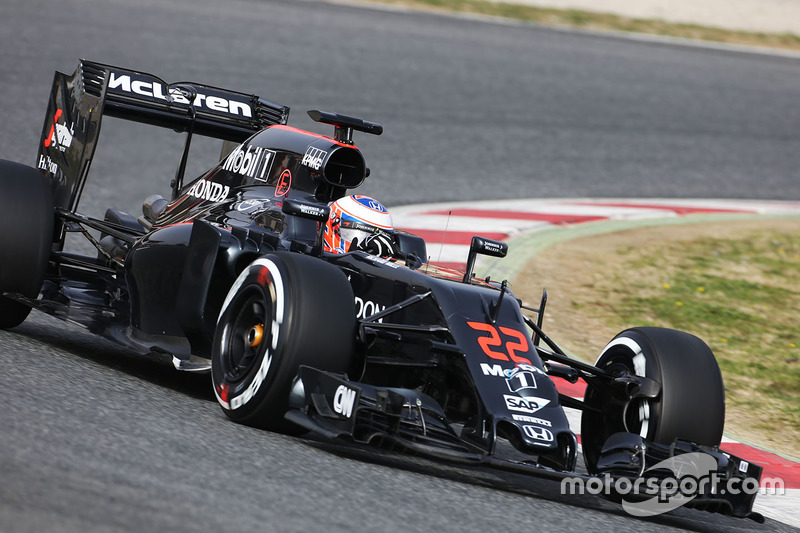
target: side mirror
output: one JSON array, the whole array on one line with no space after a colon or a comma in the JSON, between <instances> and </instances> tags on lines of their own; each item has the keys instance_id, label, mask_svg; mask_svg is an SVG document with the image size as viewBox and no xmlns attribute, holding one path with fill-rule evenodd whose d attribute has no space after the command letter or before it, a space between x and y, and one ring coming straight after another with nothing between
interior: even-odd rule
<instances>
[{"instance_id":1,"label":"side mirror","mask_svg":"<svg viewBox=\"0 0 800 533\"><path fill-rule=\"evenodd\" d=\"M165 212L168 204L168 201L159 195L151 195L145 199L142 208L144 217L150 226Z\"/></svg>"},{"instance_id":2,"label":"side mirror","mask_svg":"<svg viewBox=\"0 0 800 533\"><path fill-rule=\"evenodd\" d=\"M285 214L296 216L303 218L314 220L318 222L325 222L329 219L330 209L328 206L323 206L292 199L286 199L283 201L282 212Z\"/></svg>"},{"instance_id":3,"label":"side mirror","mask_svg":"<svg viewBox=\"0 0 800 533\"><path fill-rule=\"evenodd\" d=\"M282 211L284 214L296 216L316 221L318 224L318 231L315 243L310 254L314 255L321 256L323 236L328 218L330 214L330 209L328 206L309 203L294 199L284 199L282 207Z\"/></svg>"},{"instance_id":4,"label":"side mirror","mask_svg":"<svg viewBox=\"0 0 800 533\"><path fill-rule=\"evenodd\" d=\"M468 283L472 276L475 261L478 254L502 258L507 255L508 247L507 243L493 240L473 235L470 247L465 274L463 280L464 283Z\"/></svg>"}]
</instances>

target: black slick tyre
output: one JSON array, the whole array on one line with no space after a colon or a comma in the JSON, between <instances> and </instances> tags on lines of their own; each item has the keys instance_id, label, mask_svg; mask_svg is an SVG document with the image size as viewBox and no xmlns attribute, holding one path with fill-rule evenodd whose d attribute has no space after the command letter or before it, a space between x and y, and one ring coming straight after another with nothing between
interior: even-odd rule
<instances>
[{"instance_id":1,"label":"black slick tyre","mask_svg":"<svg viewBox=\"0 0 800 533\"><path fill-rule=\"evenodd\" d=\"M284 419L291 388L300 365L307 365L324 370L343 373L352 366L356 329L354 297L348 280L339 269L318 258L287 252L278 252L257 259L242 271L231 288L222 307L214 338L212 352L212 378L215 394L224 412L230 419L243 424L278 431L293 431L293 426Z\"/></svg>"},{"instance_id":2,"label":"black slick tyre","mask_svg":"<svg viewBox=\"0 0 800 533\"><path fill-rule=\"evenodd\" d=\"M15 293L30 298L36 298L42 286L48 263L54 230L54 206L49 181L36 169L8 161L0 160L0 293ZM0 328L12 328L23 322L32 308L0 295Z\"/></svg>"},{"instance_id":3,"label":"black slick tyre","mask_svg":"<svg viewBox=\"0 0 800 533\"><path fill-rule=\"evenodd\" d=\"M710 446L718 446L722 437L725 413L725 396L722 376L715 358L709 347L699 338L687 333L664 328L642 327L625 330L619 334L606 346L596 364L600 368L615 374L625 373L643 376L657 381L661 387L660 395L652 399L635 399L626 404L621 403L606 392L591 387L587 388L584 403L598 411L583 411L581 433L584 458L590 473L594 473L601 448L610 435L617 432L635 433L648 440L670 445L676 438Z\"/></svg>"}]
</instances>

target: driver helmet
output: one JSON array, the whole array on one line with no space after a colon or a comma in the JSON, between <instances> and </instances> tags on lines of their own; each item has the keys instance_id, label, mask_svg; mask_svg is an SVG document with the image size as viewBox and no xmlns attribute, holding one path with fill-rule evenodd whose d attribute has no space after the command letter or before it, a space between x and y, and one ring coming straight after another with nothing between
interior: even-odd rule
<instances>
[{"instance_id":1,"label":"driver helmet","mask_svg":"<svg viewBox=\"0 0 800 533\"><path fill-rule=\"evenodd\" d=\"M391 216L385 206L377 200L371 197L363 195L351 195L338 199L330 205L330 215L325 227L324 242L325 251L341 254L346 253L355 245L365 243L369 237L382 234L390 236L394 233Z\"/></svg>"}]
</instances>

